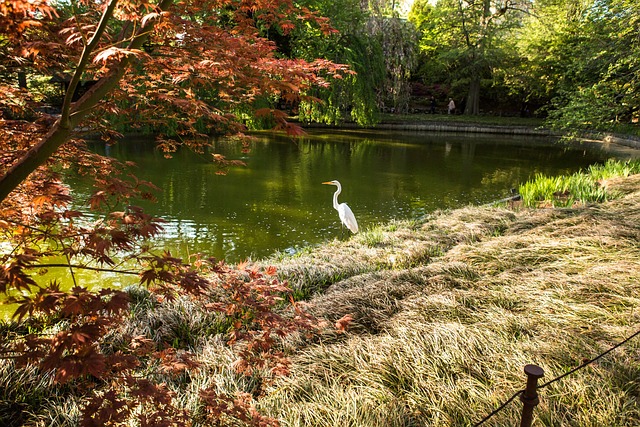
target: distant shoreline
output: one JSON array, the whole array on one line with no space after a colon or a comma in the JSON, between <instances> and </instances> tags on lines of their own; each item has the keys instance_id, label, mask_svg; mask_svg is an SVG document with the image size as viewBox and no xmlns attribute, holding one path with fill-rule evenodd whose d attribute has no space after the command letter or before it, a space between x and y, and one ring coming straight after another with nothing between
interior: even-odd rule
<instances>
[{"instance_id":1,"label":"distant shoreline","mask_svg":"<svg viewBox=\"0 0 640 427\"><path fill-rule=\"evenodd\" d=\"M360 126L354 123L343 123L336 126L317 123L304 123L302 128L324 129L351 129L374 130L393 130L414 131L464 133L493 134L508 135L539 136L561 137L564 133L546 128L533 126L517 125L486 124L469 122L445 121L383 121L373 126ZM587 142L599 142L607 144L615 144L640 150L640 138L629 135L593 132L592 134L577 139Z\"/></svg>"}]
</instances>

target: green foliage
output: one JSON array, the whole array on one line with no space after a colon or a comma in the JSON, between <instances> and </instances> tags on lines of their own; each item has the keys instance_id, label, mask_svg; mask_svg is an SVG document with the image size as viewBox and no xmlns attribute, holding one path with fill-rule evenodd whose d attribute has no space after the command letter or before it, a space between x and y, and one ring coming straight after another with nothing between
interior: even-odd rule
<instances>
[{"instance_id":1,"label":"green foliage","mask_svg":"<svg viewBox=\"0 0 640 427\"><path fill-rule=\"evenodd\" d=\"M299 57L322 57L337 63L348 64L356 74L343 79L331 79L329 88L317 89L307 94L313 97L302 102L299 109L300 120L337 124L346 121L353 121L361 125L371 125L377 122L379 110L402 112L408 111L410 92L409 79L416 62L416 34L413 26L393 13L393 5L386 2L371 2L367 6L353 0L313 1L310 6L319 10L330 19L338 33L328 37L319 35L316 30L310 27L301 29L294 34L292 52Z\"/></svg>"},{"instance_id":2,"label":"green foliage","mask_svg":"<svg viewBox=\"0 0 640 427\"><path fill-rule=\"evenodd\" d=\"M323 37L314 27L306 26L295 31L293 37L293 53L300 58L321 57L339 63L348 64L356 74L342 79L332 79L328 88L317 88L307 93L311 98L300 103L299 118L304 121L311 121L334 124L352 120L361 125L371 125L377 121L377 102L375 88L380 87L385 77L384 58L380 43L367 32L367 23L370 18L370 12L360 7L360 2L353 0L342 0L338 2L330 1L315 1L310 3L331 20L331 24L339 33Z\"/></svg>"},{"instance_id":3,"label":"green foliage","mask_svg":"<svg viewBox=\"0 0 640 427\"><path fill-rule=\"evenodd\" d=\"M412 24L395 16L378 16L373 17L368 24L368 28L372 37L377 39L382 51L385 76L381 86L377 87L378 106L384 111L399 113L407 112L409 108L409 101L411 94L411 89L408 83L417 64L417 56L418 52L417 45L418 34Z\"/></svg>"},{"instance_id":4,"label":"green foliage","mask_svg":"<svg viewBox=\"0 0 640 427\"><path fill-rule=\"evenodd\" d=\"M564 0L509 3L506 7L489 2L461 3L449 0L443 0L433 4L426 1L415 2L409 18L421 32L420 47L422 54L419 77L427 86L444 85L455 100L467 98L467 112L473 112L473 93L480 88L483 102L490 102L493 111L510 108L515 113L521 104L528 107L522 113L549 116L549 125L564 129L592 129L638 134L637 127L627 125L638 121L640 100L640 44L638 34L640 26L640 7L637 2L626 0Z\"/></svg>"},{"instance_id":5,"label":"green foliage","mask_svg":"<svg viewBox=\"0 0 640 427\"><path fill-rule=\"evenodd\" d=\"M444 83L451 88L450 96L458 100L466 97L465 114L477 115L480 111L480 91L484 96L494 81L494 70L502 68L505 63L514 60L509 57L517 56L511 47L512 43L512 30L520 25L523 13L530 6L527 1L508 4L490 1L464 3L453 0L440 0L433 6L424 0L415 3L409 17L416 25L421 33L420 48L425 56L420 76L426 84Z\"/></svg>"},{"instance_id":6,"label":"green foliage","mask_svg":"<svg viewBox=\"0 0 640 427\"><path fill-rule=\"evenodd\" d=\"M587 171L582 171L569 176L550 177L539 174L532 180L520 186L519 191L526 206L535 207L540 205L549 204L553 206L559 206L570 207L577 203L601 202L616 196L607 191L602 185L602 181L613 177L626 176L640 172L640 161L621 161L609 160L603 165L591 165Z\"/></svg>"},{"instance_id":7,"label":"green foliage","mask_svg":"<svg viewBox=\"0 0 640 427\"><path fill-rule=\"evenodd\" d=\"M640 4L630 0L579 1L567 0L559 2L539 2L537 17L529 20L519 37L520 50L527 59L527 66L522 68L529 76L522 86L531 83L531 91L536 96L553 100L548 104L550 124L556 127L566 129L616 130L621 123L628 123L638 119L638 106L640 102L640 40L637 33L640 23Z\"/></svg>"}]
</instances>

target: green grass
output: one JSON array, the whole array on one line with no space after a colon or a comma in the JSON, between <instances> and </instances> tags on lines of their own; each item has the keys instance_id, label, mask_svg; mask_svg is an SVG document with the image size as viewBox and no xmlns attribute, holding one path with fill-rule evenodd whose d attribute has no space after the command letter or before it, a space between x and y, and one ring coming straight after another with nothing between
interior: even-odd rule
<instances>
[{"instance_id":1,"label":"green grass","mask_svg":"<svg viewBox=\"0 0 640 427\"><path fill-rule=\"evenodd\" d=\"M631 175L640 173L640 159L629 161L618 161L610 159L604 164L591 165L588 169L588 173L596 180L604 180L616 177L627 177Z\"/></svg>"},{"instance_id":2,"label":"green grass","mask_svg":"<svg viewBox=\"0 0 640 427\"><path fill-rule=\"evenodd\" d=\"M377 226L361 232L356 237L365 245L369 247L374 247L386 244L384 243L384 235L383 231L380 226Z\"/></svg>"},{"instance_id":3,"label":"green grass","mask_svg":"<svg viewBox=\"0 0 640 427\"><path fill-rule=\"evenodd\" d=\"M582 204L594 202L602 202L617 196L616 192L607 190L605 180L617 177L626 177L630 175L640 173L640 160L621 161L609 160L604 165L592 165L585 171L581 171L568 176L561 176L551 177L539 174L533 179L520 186L519 191L525 206L534 207L549 205L559 207L571 207L578 203Z\"/></svg>"},{"instance_id":4,"label":"green grass","mask_svg":"<svg viewBox=\"0 0 640 427\"><path fill-rule=\"evenodd\" d=\"M381 123L403 123L407 124L428 122L439 123L449 123L472 124L504 126L523 126L535 128L543 126L545 120L536 118L509 117L491 116L475 116L457 115L437 114L433 115L429 114L381 114L380 119Z\"/></svg>"}]
</instances>

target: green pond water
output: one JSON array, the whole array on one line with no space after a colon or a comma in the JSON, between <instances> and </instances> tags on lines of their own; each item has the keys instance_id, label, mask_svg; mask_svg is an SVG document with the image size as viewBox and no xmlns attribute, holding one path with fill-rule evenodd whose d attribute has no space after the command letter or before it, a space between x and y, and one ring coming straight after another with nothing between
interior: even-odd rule
<instances>
[{"instance_id":1,"label":"green pond water","mask_svg":"<svg viewBox=\"0 0 640 427\"><path fill-rule=\"evenodd\" d=\"M238 144L225 140L218 141L211 151L246 162L246 167L233 167L224 175L218 175L209 154L195 154L184 149L167 160L148 140L126 140L109 147L96 145L96 151L137 163L136 175L152 182L160 188L157 203L142 203L145 210L167 221L161 240L179 255L200 252L232 262L265 257L277 252L295 253L299 249L335 238L342 233L337 212L332 207L333 186L322 185L322 181L339 180L344 188L338 201L348 203L357 218L361 230L394 219L416 218L440 208L454 208L470 204L483 204L508 196L511 189L540 173L556 175L574 172L591 164L625 154L583 145L566 146L541 138L387 132L337 132L315 131L303 138L294 140L285 136L270 134L259 134L249 153L244 153Z\"/></svg>"},{"instance_id":2,"label":"green pond water","mask_svg":"<svg viewBox=\"0 0 640 427\"><path fill-rule=\"evenodd\" d=\"M155 149L151 139L129 138L111 146L95 143L93 147L98 152L136 163L135 174L159 187L156 203L139 203L146 211L167 221L158 242L179 257L198 252L232 262L266 257L278 252L291 254L341 236L341 225L337 213L332 206L333 186L322 185L322 181L339 180L344 188L338 202L347 202L355 214L361 230L395 219L417 218L437 209L489 203L508 196L511 189L541 173L549 175L567 174L607 159L632 157L631 150L582 144L563 145L552 139L515 136L444 134L408 132L338 131L311 131L304 137L296 139L269 133L259 133L248 154L236 143L223 139L216 141L209 154L197 154L183 149L169 159ZM136 282L136 277L87 274L83 279L84 284L124 286ZM232 167L226 175L218 175L210 159L213 152L246 162L246 167ZM87 192L88 184L77 177L69 177L69 184L80 197ZM47 274L67 283L70 279L65 270Z\"/></svg>"}]
</instances>

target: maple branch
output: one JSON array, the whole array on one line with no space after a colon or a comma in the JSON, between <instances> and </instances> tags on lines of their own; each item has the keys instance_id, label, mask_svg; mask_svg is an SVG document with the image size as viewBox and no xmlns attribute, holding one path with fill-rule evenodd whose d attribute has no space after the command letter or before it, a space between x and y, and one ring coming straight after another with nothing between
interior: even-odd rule
<instances>
[{"instance_id":1,"label":"maple branch","mask_svg":"<svg viewBox=\"0 0 640 427\"><path fill-rule=\"evenodd\" d=\"M73 16L75 21L76 27L82 38L83 43L86 47L87 41L86 35L81 26L79 22L79 15L77 7L77 3L75 1L71 1L70 3L72 10Z\"/></svg>"},{"instance_id":2,"label":"maple branch","mask_svg":"<svg viewBox=\"0 0 640 427\"><path fill-rule=\"evenodd\" d=\"M66 247L63 239L59 239L59 241L63 249L64 254L69 270L73 283L74 287L77 286L76 276L74 270L74 266L72 266L71 261L69 254L66 250L67 249Z\"/></svg>"},{"instance_id":3,"label":"maple branch","mask_svg":"<svg viewBox=\"0 0 640 427\"><path fill-rule=\"evenodd\" d=\"M52 126L51 130L19 160L8 169L0 179L0 204L15 189L36 169L47 161L69 138L71 132L108 93L115 88L124 75L132 60L131 55L127 55L111 68L111 70L94 85L76 102L68 105L67 110L63 110L63 114ZM150 19L138 32L129 44L128 49L139 49L147 39L148 35L155 25L155 20ZM86 47L73 78L79 79L80 73L80 68L86 66L86 60L91 52ZM113 0L103 14L101 21L106 23L113 12L111 6L115 7L117 0ZM164 11L172 4L174 0L162 0L157 6L159 10ZM74 94L70 87L66 94L65 102ZM90 43L91 48L95 48L95 43Z\"/></svg>"},{"instance_id":4,"label":"maple branch","mask_svg":"<svg viewBox=\"0 0 640 427\"><path fill-rule=\"evenodd\" d=\"M69 117L72 99L80 80L81 76L84 72L91 56L94 50L98 45L99 41L107 27L109 19L111 18L119 0L111 0L102 15L98 26L89 43L84 46L81 56L70 82L64 98L61 115L61 124L68 121Z\"/></svg>"},{"instance_id":5,"label":"maple branch","mask_svg":"<svg viewBox=\"0 0 640 427\"><path fill-rule=\"evenodd\" d=\"M66 268L73 267L71 268L81 269L99 272L110 272L122 274L135 275L139 275L139 272L126 270L117 270L110 268L104 268L87 266L79 264L52 263L50 264L39 264L25 265L24 268L32 269L41 268Z\"/></svg>"}]
</instances>

